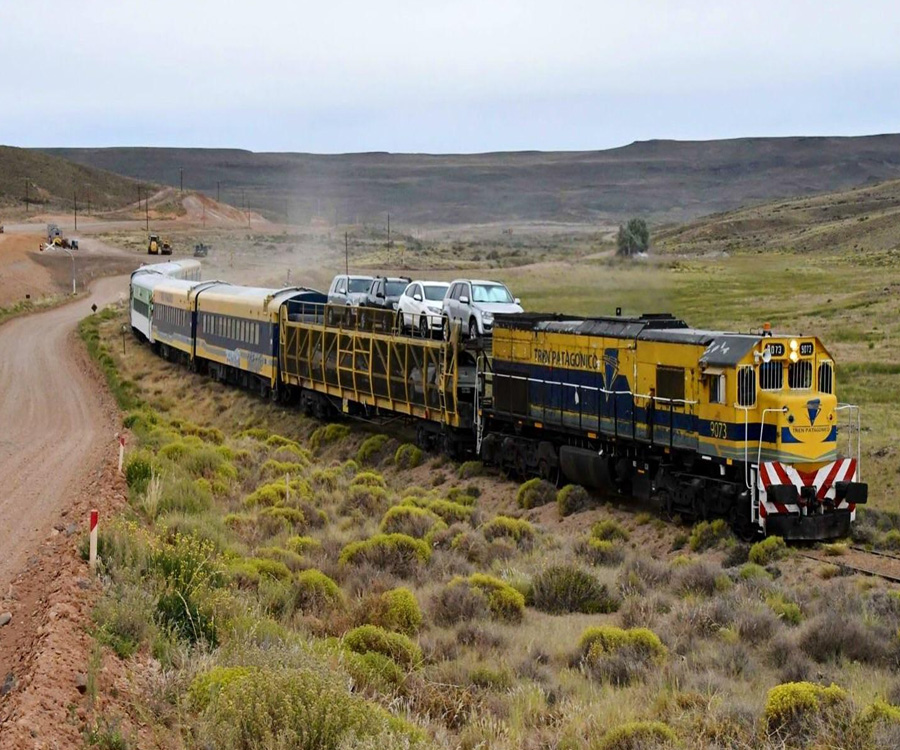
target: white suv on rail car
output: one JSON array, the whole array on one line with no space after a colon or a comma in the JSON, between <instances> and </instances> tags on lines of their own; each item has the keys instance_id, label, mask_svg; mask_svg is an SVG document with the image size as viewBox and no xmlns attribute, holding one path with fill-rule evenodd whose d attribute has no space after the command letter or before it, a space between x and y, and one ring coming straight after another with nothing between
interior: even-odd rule
<instances>
[{"instance_id":1,"label":"white suv on rail car","mask_svg":"<svg viewBox=\"0 0 900 750\"><path fill-rule=\"evenodd\" d=\"M453 281L443 301L443 317L442 326L445 339L449 337L451 321L459 321L463 331L471 338L489 334L493 331L494 315L498 313L523 313L519 299L514 297L504 284L494 281L461 279Z\"/></svg>"},{"instance_id":2,"label":"white suv on rail car","mask_svg":"<svg viewBox=\"0 0 900 750\"><path fill-rule=\"evenodd\" d=\"M405 289L398 302L398 313L400 317L400 325L405 330L416 330L422 337L429 338L433 332L440 332L442 323L442 302L450 285L446 282L426 281L418 280L410 283Z\"/></svg>"}]
</instances>

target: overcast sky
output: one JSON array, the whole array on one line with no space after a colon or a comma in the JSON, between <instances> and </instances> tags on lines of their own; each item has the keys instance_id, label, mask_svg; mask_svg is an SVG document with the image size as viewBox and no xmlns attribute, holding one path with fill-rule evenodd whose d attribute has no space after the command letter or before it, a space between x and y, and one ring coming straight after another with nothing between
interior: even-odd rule
<instances>
[{"instance_id":1,"label":"overcast sky","mask_svg":"<svg viewBox=\"0 0 900 750\"><path fill-rule=\"evenodd\" d=\"M900 14L896 0L756 0L752 1L578 0L331 0L315 3L286 0L217 1L0 0L0 143L22 146L95 146L128 145L237 147L260 151L394 151L465 152L530 149L599 149L651 138L707 139L759 135L852 135L900 131Z\"/></svg>"}]
</instances>

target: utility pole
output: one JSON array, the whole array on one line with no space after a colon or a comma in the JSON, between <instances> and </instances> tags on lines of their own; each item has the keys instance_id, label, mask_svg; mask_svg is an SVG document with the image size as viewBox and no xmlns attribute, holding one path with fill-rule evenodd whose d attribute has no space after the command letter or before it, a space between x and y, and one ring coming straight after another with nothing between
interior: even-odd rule
<instances>
[{"instance_id":1,"label":"utility pole","mask_svg":"<svg viewBox=\"0 0 900 750\"><path fill-rule=\"evenodd\" d=\"M77 191L73 189L74 218L74 228L77 232L77 207L78 209L77 200Z\"/></svg>"},{"instance_id":2,"label":"utility pole","mask_svg":"<svg viewBox=\"0 0 900 750\"><path fill-rule=\"evenodd\" d=\"M349 236L348 232L345 232L345 273L349 276Z\"/></svg>"},{"instance_id":3,"label":"utility pole","mask_svg":"<svg viewBox=\"0 0 900 750\"><path fill-rule=\"evenodd\" d=\"M217 183L217 187L216 200L218 203L220 200L220 181L217 180L216 185Z\"/></svg>"},{"instance_id":4,"label":"utility pole","mask_svg":"<svg viewBox=\"0 0 900 750\"><path fill-rule=\"evenodd\" d=\"M145 207L146 227L146 231L150 232L149 231L149 197L145 195Z\"/></svg>"},{"instance_id":5,"label":"utility pole","mask_svg":"<svg viewBox=\"0 0 900 750\"><path fill-rule=\"evenodd\" d=\"M29 207L29 182L28 178L25 178L25 203L26 213L28 213Z\"/></svg>"},{"instance_id":6,"label":"utility pole","mask_svg":"<svg viewBox=\"0 0 900 750\"><path fill-rule=\"evenodd\" d=\"M391 236L390 219L390 215L388 212L387 217L387 227L388 243L388 247L392 246L391 245Z\"/></svg>"},{"instance_id":7,"label":"utility pole","mask_svg":"<svg viewBox=\"0 0 900 750\"><path fill-rule=\"evenodd\" d=\"M72 251L69 249L64 248L64 252L70 256L72 263L72 291L73 297L76 293L76 286L75 263L75 257Z\"/></svg>"},{"instance_id":8,"label":"utility pole","mask_svg":"<svg viewBox=\"0 0 900 750\"><path fill-rule=\"evenodd\" d=\"M181 168L180 171L180 191L183 195L183 168Z\"/></svg>"}]
</instances>

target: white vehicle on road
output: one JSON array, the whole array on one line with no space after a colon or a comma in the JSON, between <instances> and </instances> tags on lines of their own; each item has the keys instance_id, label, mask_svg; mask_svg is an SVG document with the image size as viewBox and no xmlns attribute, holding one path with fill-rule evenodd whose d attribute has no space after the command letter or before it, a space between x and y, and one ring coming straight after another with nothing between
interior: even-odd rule
<instances>
[{"instance_id":1,"label":"white vehicle on road","mask_svg":"<svg viewBox=\"0 0 900 750\"><path fill-rule=\"evenodd\" d=\"M398 302L398 310L401 325L404 330L414 330L424 337L430 337L433 332L439 332L441 328L442 302L449 287L449 283L430 281L413 281L405 289Z\"/></svg>"},{"instance_id":2,"label":"white vehicle on road","mask_svg":"<svg viewBox=\"0 0 900 750\"><path fill-rule=\"evenodd\" d=\"M494 281L461 279L453 281L443 301L443 336L449 341L451 323L458 320L464 334L471 338L492 333L495 313L521 313L525 311L504 284Z\"/></svg>"}]
</instances>

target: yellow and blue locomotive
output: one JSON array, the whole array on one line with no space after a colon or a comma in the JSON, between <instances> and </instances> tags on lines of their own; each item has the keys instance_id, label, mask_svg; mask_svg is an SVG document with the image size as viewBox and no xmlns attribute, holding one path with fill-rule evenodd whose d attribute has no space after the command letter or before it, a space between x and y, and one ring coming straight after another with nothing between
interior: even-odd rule
<instances>
[{"instance_id":1,"label":"yellow and blue locomotive","mask_svg":"<svg viewBox=\"0 0 900 750\"><path fill-rule=\"evenodd\" d=\"M490 373L486 374L479 442L483 457L526 474L535 473L553 479L561 472L568 480L595 486L613 482L624 492L634 492L639 485L669 513L693 517L724 516L748 536L759 531L794 539L822 539L846 535L858 504L867 502L867 486L859 480L859 409L836 401L834 360L817 337L772 335L767 328L754 335L698 330L669 315L577 319L559 315L525 315L500 317L495 324Z\"/></svg>"}]
</instances>

